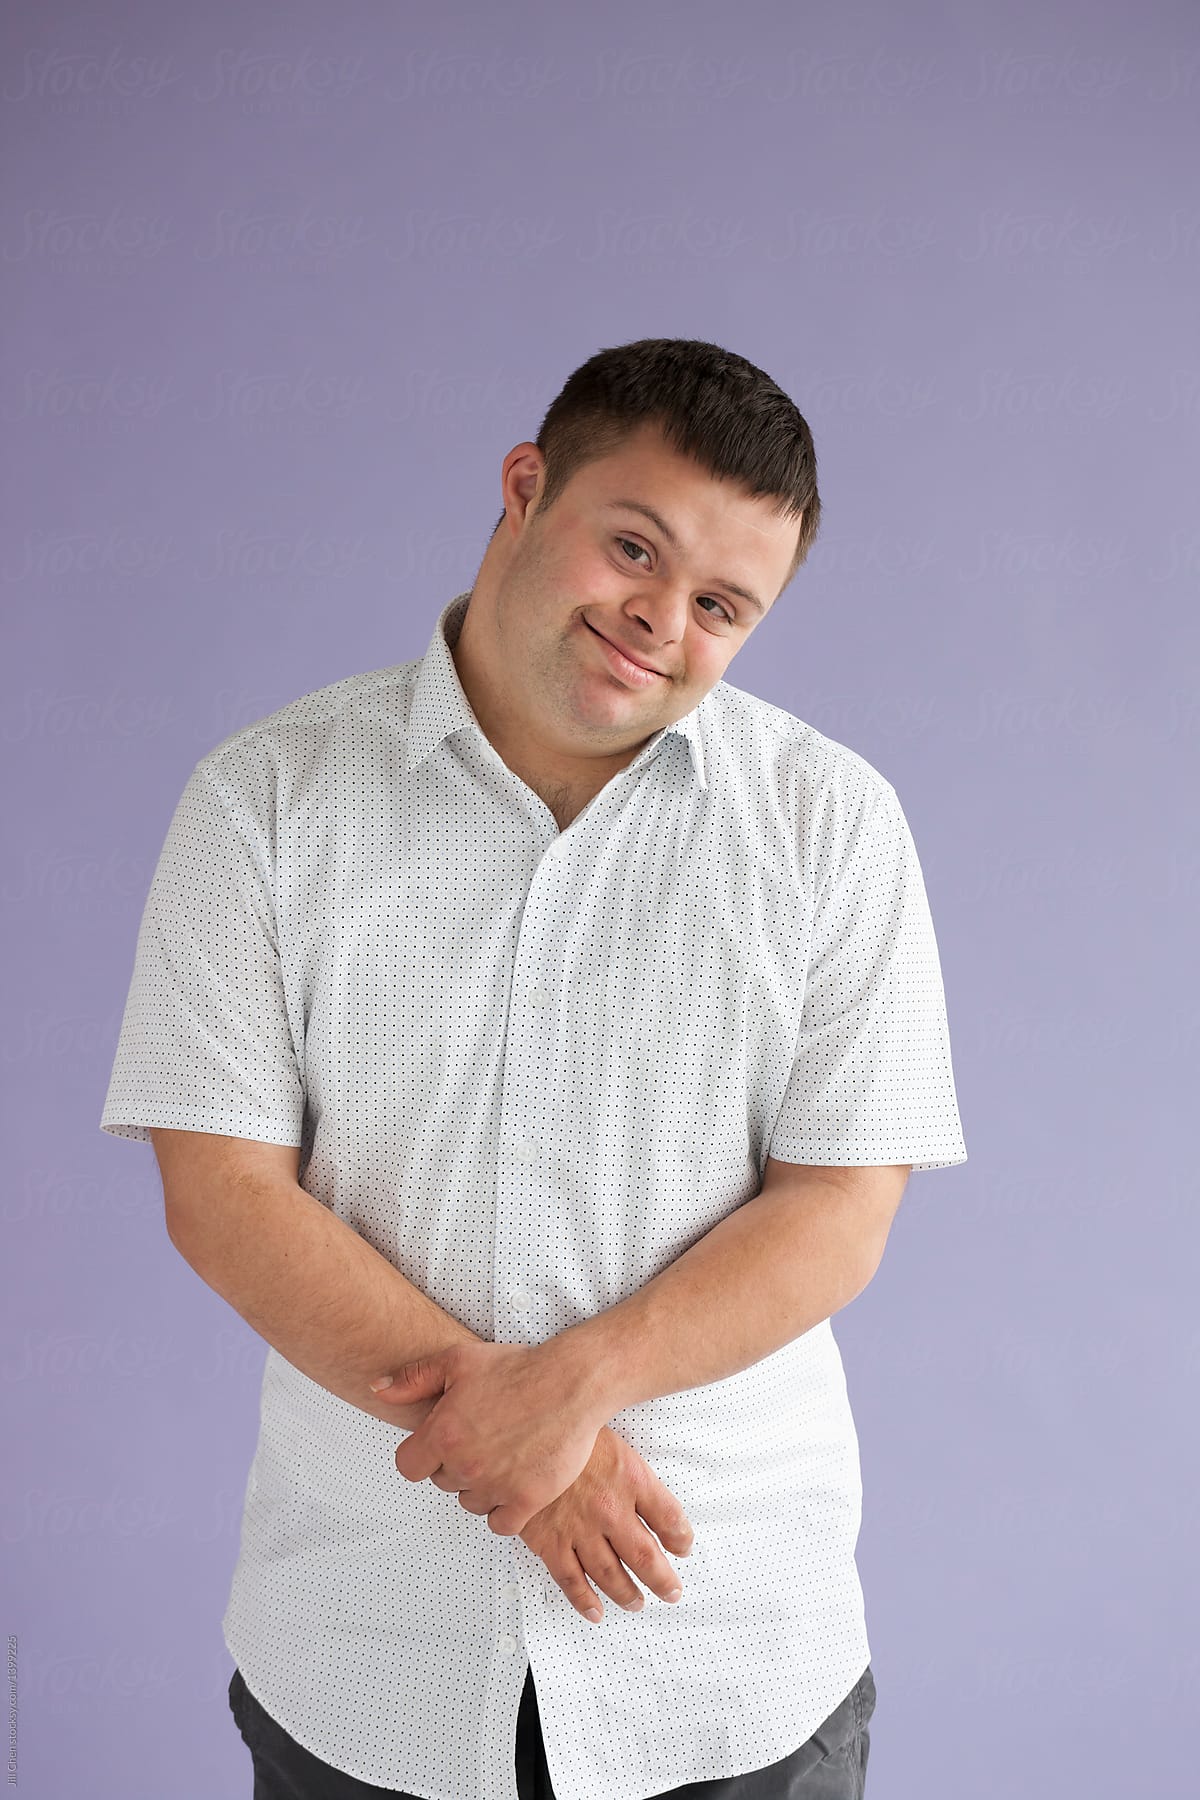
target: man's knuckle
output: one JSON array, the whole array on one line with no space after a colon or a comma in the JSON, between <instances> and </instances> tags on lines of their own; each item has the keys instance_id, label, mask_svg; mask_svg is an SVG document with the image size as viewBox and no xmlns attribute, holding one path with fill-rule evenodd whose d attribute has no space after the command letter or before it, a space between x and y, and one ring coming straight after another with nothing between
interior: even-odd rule
<instances>
[{"instance_id":1,"label":"man's knuckle","mask_svg":"<svg viewBox=\"0 0 1200 1800\"><path fill-rule=\"evenodd\" d=\"M657 1552L648 1538L635 1536L630 1542L627 1548L622 1553L626 1563L639 1571L648 1570L657 1564Z\"/></svg>"}]
</instances>

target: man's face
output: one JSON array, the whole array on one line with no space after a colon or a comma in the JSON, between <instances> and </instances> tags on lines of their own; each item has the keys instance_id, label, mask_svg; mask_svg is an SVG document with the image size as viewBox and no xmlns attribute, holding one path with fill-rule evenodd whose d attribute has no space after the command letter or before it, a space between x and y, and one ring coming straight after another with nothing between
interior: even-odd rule
<instances>
[{"instance_id":1,"label":"man's face","mask_svg":"<svg viewBox=\"0 0 1200 1800\"><path fill-rule=\"evenodd\" d=\"M717 479L666 444L656 426L644 426L614 453L581 467L546 513L533 501L514 535L512 512L499 531L500 562L494 580L478 583L455 661L485 731L524 747L530 761L569 764L631 756L650 736L688 713L715 684L771 606L788 575L801 521L776 515L773 499L751 499L737 484ZM528 485L542 464L528 443L509 453ZM646 675L620 659L610 644L656 672Z\"/></svg>"}]
</instances>

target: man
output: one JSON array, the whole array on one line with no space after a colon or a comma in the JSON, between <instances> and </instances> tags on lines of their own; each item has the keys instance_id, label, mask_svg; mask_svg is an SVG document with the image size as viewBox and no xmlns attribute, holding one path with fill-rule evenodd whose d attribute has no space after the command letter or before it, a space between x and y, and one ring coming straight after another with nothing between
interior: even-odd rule
<instances>
[{"instance_id":1,"label":"man","mask_svg":"<svg viewBox=\"0 0 1200 1800\"><path fill-rule=\"evenodd\" d=\"M268 1342L261 1422L223 1634L236 1662L229 1701L254 1758L257 1797L412 1795L434 1800L638 1800L653 1794L834 1800L862 1794L874 1690L854 1551L862 1506L857 1444L831 1319L874 1275L908 1172L964 1162L937 950L916 852L892 784L855 752L722 678L806 557L820 518L811 432L788 396L744 358L693 340L647 340L599 352L570 377L533 440L515 445L501 465L503 511L472 587L443 608L424 658L336 682L235 733L201 759L183 791L150 889L102 1128L155 1145L172 1243Z\"/></svg>"}]
</instances>

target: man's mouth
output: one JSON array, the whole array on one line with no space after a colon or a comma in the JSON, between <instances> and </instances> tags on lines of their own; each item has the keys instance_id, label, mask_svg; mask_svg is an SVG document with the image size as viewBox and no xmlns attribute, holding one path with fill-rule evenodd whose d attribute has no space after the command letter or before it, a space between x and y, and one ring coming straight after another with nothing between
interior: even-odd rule
<instances>
[{"instance_id":1,"label":"man's mouth","mask_svg":"<svg viewBox=\"0 0 1200 1800\"><path fill-rule=\"evenodd\" d=\"M629 656L603 634L590 625L585 617L584 623L606 648L617 671L625 679L631 682L647 686L666 677L663 673L637 661Z\"/></svg>"}]
</instances>

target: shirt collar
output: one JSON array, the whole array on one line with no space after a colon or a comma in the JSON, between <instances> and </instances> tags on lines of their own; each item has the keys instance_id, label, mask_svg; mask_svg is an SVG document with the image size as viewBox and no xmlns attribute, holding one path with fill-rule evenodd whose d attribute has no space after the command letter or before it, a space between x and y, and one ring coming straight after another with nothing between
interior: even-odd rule
<instances>
[{"instance_id":1,"label":"shirt collar","mask_svg":"<svg viewBox=\"0 0 1200 1800\"><path fill-rule=\"evenodd\" d=\"M456 640L471 595L469 590L454 597L439 615L427 650L421 662L411 703L407 748L407 768L409 773L450 735L466 728L482 733L459 678L449 646ZM662 737L670 733L687 741L693 768L700 787L706 790L707 784L699 711L707 695L690 712L658 732L641 749L634 761L647 760Z\"/></svg>"}]
</instances>

